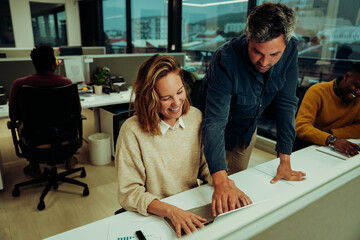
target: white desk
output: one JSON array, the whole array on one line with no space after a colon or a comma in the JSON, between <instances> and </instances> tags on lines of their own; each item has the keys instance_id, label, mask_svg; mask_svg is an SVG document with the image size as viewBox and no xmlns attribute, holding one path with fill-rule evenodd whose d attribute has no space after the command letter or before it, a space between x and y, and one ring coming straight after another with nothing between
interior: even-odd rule
<instances>
[{"instance_id":1,"label":"white desk","mask_svg":"<svg viewBox=\"0 0 360 240\"><path fill-rule=\"evenodd\" d=\"M7 118L9 114L8 111L8 106L7 104L5 105L0 105L0 118ZM2 174L2 162L1 147L0 148L0 190L4 189L3 179Z\"/></svg>"},{"instance_id":2,"label":"white desk","mask_svg":"<svg viewBox=\"0 0 360 240\"><path fill-rule=\"evenodd\" d=\"M101 95L89 94L81 95L80 93L81 106L83 109L90 108L96 108L104 106L113 105L124 103L128 103L130 100L131 91L131 87L126 91L118 93L103 94ZM8 118L9 116L9 109L7 104L5 105L0 105L0 118Z\"/></svg>"},{"instance_id":3,"label":"white desk","mask_svg":"<svg viewBox=\"0 0 360 240\"><path fill-rule=\"evenodd\" d=\"M0 118L7 118L9 115L8 109L8 105L7 104L5 105L0 105Z\"/></svg>"},{"instance_id":4,"label":"white desk","mask_svg":"<svg viewBox=\"0 0 360 240\"><path fill-rule=\"evenodd\" d=\"M273 176L274 170L269 166L277 166L278 159L273 160L255 167L230 176L235 181L237 186L250 196L254 202L268 200L255 206L241 210L233 214L228 215L223 219L208 226L194 234L185 237L185 239L247 239L255 236L269 229L276 224L308 206L327 194L331 193L354 179L358 179L360 175L360 155L345 161L336 158L316 151L316 146L312 146L292 154L292 161L294 169L308 171L308 179L302 182L294 183L281 180L273 185L269 183ZM48 238L48 240L89 239L107 240L134 235L135 231L141 229L147 234L152 234L160 236L162 240L169 239L176 239L175 235L161 218L155 216L145 217L133 212L125 212ZM163 201L173 204L184 209L188 209L211 202L211 198L213 190L211 186L205 185L164 199ZM291 239L302 239L301 235L293 238Z\"/></svg>"},{"instance_id":5,"label":"white desk","mask_svg":"<svg viewBox=\"0 0 360 240\"><path fill-rule=\"evenodd\" d=\"M95 131L100 133L100 126L99 107L118 104L127 103L130 101L131 91L130 87L129 90L125 92L106 94L100 95L90 94L84 95L80 95L81 107L85 109L88 108L93 108L94 116ZM9 109L7 104L5 105L0 105L0 118L9 118ZM2 167L1 146L0 148L0 191L4 188L2 176Z\"/></svg>"},{"instance_id":6,"label":"white desk","mask_svg":"<svg viewBox=\"0 0 360 240\"><path fill-rule=\"evenodd\" d=\"M129 103L130 102L131 92L131 88L129 88L127 92L114 93L98 95L92 94L80 95L81 104L82 108L86 109L87 108L93 108L94 116L95 131L100 133L100 122L99 111L99 107L113 105L125 103Z\"/></svg>"}]
</instances>

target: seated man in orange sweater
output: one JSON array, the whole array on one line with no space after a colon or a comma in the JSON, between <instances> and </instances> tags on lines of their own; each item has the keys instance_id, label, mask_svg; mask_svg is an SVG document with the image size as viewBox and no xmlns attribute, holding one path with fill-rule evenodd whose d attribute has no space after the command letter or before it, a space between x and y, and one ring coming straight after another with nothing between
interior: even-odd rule
<instances>
[{"instance_id":1,"label":"seated man in orange sweater","mask_svg":"<svg viewBox=\"0 0 360 240\"><path fill-rule=\"evenodd\" d=\"M328 145L333 147L349 157L357 154L360 149L359 145L350 142L345 139L360 139L360 98L358 98L360 94L360 63L357 63L343 76L332 81L313 85L306 93L298 112L296 119L296 125L297 137L302 140L312 144L323 145Z\"/></svg>"}]
</instances>

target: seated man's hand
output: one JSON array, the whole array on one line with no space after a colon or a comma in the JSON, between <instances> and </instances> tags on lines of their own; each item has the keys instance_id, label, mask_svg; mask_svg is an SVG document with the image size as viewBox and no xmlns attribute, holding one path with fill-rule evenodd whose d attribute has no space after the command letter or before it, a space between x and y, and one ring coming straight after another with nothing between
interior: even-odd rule
<instances>
[{"instance_id":1,"label":"seated man's hand","mask_svg":"<svg viewBox=\"0 0 360 240\"><path fill-rule=\"evenodd\" d=\"M300 171L294 171L291 169L290 160L290 155L280 153L280 163L277 169L277 173L276 175L271 181L272 184L277 182L278 180L283 179L287 180L288 181L302 181L306 179L304 176L306 176L306 174Z\"/></svg>"},{"instance_id":2,"label":"seated man's hand","mask_svg":"<svg viewBox=\"0 0 360 240\"><path fill-rule=\"evenodd\" d=\"M337 138L333 144L332 142L333 147L338 151L344 154L349 157L356 155L359 153L360 149L359 145L348 141L344 139L339 139Z\"/></svg>"},{"instance_id":3,"label":"seated man's hand","mask_svg":"<svg viewBox=\"0 0 360 240\"><path fill-rule=\"evenodd\" d=\"M230 179L228 177L226 171L220 171L213 174L212 177L213 177L214 191L212 198L212 213L214 217L218 215L240 207L252 204L251 200L246 194L236 187L235 183Z\"/></svg>"}]
</instances>

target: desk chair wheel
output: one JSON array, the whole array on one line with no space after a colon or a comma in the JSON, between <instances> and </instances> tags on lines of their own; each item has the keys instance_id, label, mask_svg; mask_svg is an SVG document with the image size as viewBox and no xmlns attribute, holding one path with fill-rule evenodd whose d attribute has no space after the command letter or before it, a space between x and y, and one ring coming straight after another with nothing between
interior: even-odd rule
<instances>
[{"instance_id":1,"label":"desk chair wheel","mask_svg":"<svg viewBox=\"0 0 360 240\"><path fill-rule=\"evenodd\" d=\"M45 204L43 200L40 200L40 201L37 208L39 209L37 210L41 210L40 211L45 209Z\"/></svg>"},{"instance_id":2,"label":"desk chair wheel","mask_svg":"<svg viewBox=\"0 0 360 240\"><path fill-rule=\"evenodd\" d=\"M84 168L81 172L80 178L81 177L82 178L86 177L86 173Z\"/></svg>"},{"instance_id":3,"label":"desk chair wheel","mask_svg":"<svg viewBox=\"0 0 360 240\"><path fill-rule=\"evenodd\" d=\"M89 194L89 190L87 186L84 188L83 195L84 196L88 196Z\"/></svg>"},{"instance_id":4,"label":"desk chair wheel","mask_svg":"<svg viewBox=\"0 0 360 240\"><path fill-rule=\"evenodd\" d=\"M12 193L12 196L17 197L20 195L20 192L18 187L15 187Z\"/></svg>"}]
</instances>

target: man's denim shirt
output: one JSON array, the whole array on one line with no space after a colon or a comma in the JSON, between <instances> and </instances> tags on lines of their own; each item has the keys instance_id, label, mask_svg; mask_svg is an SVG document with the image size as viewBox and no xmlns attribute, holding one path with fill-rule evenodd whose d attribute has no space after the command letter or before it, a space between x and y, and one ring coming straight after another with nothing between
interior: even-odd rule
<instances>
[{"instance_id":1,"label":"man's denim shirt","mask_svg":"<svg viewBox=\"0 0 360 240\"><path fill-rule=\"evenodd\" d=\"M248 46L245 35L231 40L214 53L208 70L201 85L197 104L205 116L202 125L202 130L204 142L204 151L211 174L221 170L227 170L225 155L225 149L232 150L241 140L247 147L256 128L257 122L264 110L274 98L276 107L277 138L276 151L290 155L295 135L295 116L298 100L296 96L297 81L298 77L297 50L297 40L293 37L289 42L280 60L271 69L266 85L262 76L253 66L248 55Z\"/></svg>"}]
</instances>

